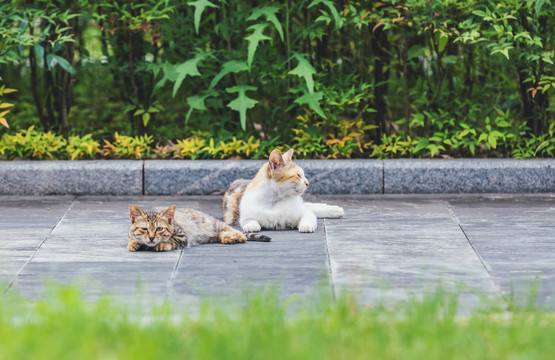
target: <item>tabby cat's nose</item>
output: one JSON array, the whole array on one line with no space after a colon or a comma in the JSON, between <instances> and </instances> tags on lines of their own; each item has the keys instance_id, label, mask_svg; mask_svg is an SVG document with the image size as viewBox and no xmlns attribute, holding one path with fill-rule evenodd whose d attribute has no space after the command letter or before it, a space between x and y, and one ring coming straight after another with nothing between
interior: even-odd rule
<instances>
[{"instance_id":1,"label":"tabby cat's nose","mask_svg":"<svg viewBox=\"0 0 555 360\"><path fill-rule=\"evenodd\" d=\"M305 184L308 188L309 184L309 181L307 181L309 180L305 181Z\"/></svg>"},{"instance_id":2,"label":"tabby cat's nose","mask_svg":"<svg viewBox=\"0 0 555 360\"><path fill-rule=\"evenodd\" d=\"M153 236L149 236L149 240L152 241L154 241L155 237Z\"/></svg>"}]
</instances>

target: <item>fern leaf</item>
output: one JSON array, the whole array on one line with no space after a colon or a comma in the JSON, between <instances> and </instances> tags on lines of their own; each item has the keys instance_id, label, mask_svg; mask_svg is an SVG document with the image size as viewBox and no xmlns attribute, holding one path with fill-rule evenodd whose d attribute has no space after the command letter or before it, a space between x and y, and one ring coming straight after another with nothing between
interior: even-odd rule
<instances>
[{"instance_id":1,"label":"fern leaf","mask_svg":"<svg viewBox=\"0 0 555 360\"><path fill-rule=\"evenodd\" d=\"M250 72L253 59L259 43L264 40L270 40L271 38L263 34L264 29L268 26L268 23L263 23L257 24L251 26L247 28L247 30L252 29L253 33L244 38L249 42L248 48L248 52L247 65Z\"/></svg>"},{"instance_id":2,"label":"fern leaf","mask_svg":"<svg viewBox=\"0 0 555 360\"><path fill-rule=\"evenodd\" d=\"M226 75L230 73L237 73L243 71L248 70L247 64L243 61L232 60L223 64L221 70L212 80L208 88L211 89Z\"/></svg>"},{"instance_id":3,"label":"fern leaf","mask_svg":"<svg viewBox=\"0 0 555 360\"><path fill-rule=\"evenodd\" d=\"M189 2L188 4L189 6L193 6L195 8L194 13L194 20L195 32L198 36L199 30L201 17L204 10L208 7L218 8L219 6L216 5L207 0L197 0L199 1Z\"/></svg>"},{"instance_id":4,"label":"fern leaf","mask_svg":"<svg viewBox=\"0 0 555 360\"><path fill-rule=\"evenodd\" d=\"M198 65L203 59L209 55L209 53L200 53L195 58L187 60L187 61L181 64L176 65L173 71L177 74L174 85L172 93L172 97L176 97L175 96L182 83L187 76L200 76L201 74L198 69Z\"/></svg>"},{"instance_id":5,"label":"fern leaf","mask_svg":"<svg viewBox=\"0 0 555 360\"><path fill-rule=\"evenodd\" d=\"M210 91L202 95L198 95L192 96L187 98L187 102L190 107L187 114L186 115L185 123L187 123L193 110L197 110L202 111L207 110L205 103L206 98L210 97L211 96L215 96L217 93L214 91Z\"/></svg>"},{"instance_id":6,"label":"fern leaf","mask_svg":"<svg viewBox=\"0 0 555 360\"><path fill-rule=\"evenodd\" d=\"M249 109L254 107L258 102L258 101L250 98L246 95L246 91L253 91L258 89L252 86L239 85L234 87L226 88L227 93L238 93L238 97L229 103L227 106L228 107L239 112L240 116L240 121L243 131L246 130L246 111Z\"/></svg>"},{"instance_id":7,"label":"fern leaf","mask_svg":"<svg viewBox=\"0 0 555 360\"><path fill-rule=\"evenodd\" d=\"M308 93L304 92L306 93L302 96L296 99L294 102L300 105L302 105L307 104L311 110L312 110L320 116L325 119L327 118L323 111L322 110L319 103L322 98L323 98L323 94L322 92Z\"/></svg>"},{"instance_id":8,"label":"fern leaf","mask_svg":"<svg viewBox=\"0 0 555 360\"><path fill-rule=\"evenodd\" d=\"M316 70L312 66L309 61L305 59L303 55L294 52L293 57L298 61L298 65L287 74L289 74L298 76L304 78L309 92L310 94L314 94L314 83L312 75L316 73Z\"/></svg>"},{"instance_id":9,"label":"fern leaf","mask_svg":"<svg viewBox=\"0 0 555 360\"><path fill-rule=\"evenodd\" d=\"M282 41L284 40L283 28L282 28L281 24L277 18L275 14L279 11L279 8L271 6L267 6L260 8L255 8L252 13L246 20L256 20L263 15L266 19L266 20L272 23L276 29Z\"/></svg>"},{"instance_id":10,"label":"fern leaf","mask_svg":"<svg viewBox=\"0 0 555 360\"><path fill-rule=\"evenodd\" d=\"M335 7L333 1L327 0L313 0L309 6L307 7L310 8L317 5L321 3L328 7L331 13L334 20L335 26L335 30L337 31L342 27L344 20L339 14L339 13Z\"/></svg>"}]
</instances>

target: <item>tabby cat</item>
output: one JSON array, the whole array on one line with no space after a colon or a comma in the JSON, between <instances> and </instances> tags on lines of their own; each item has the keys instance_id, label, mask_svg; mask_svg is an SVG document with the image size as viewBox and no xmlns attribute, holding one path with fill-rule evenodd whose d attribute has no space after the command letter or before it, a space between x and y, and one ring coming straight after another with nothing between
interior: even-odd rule
<instances>
[{"instance_id":1,"label":"tabby cat","mask_svg":"<svg viewBox=\"0 0 555 360\"><path fill-rule=\"evenodd\" d=\"M215 243L229 244L240 243L247 241L270 241L269 237L258 234L245 234L201 211L188 208L178 210L174 204L164 209L156 208L157 212L145 212L135 205L130 203L129 208L131 223L129 230L128 247L129 251L147 250L164 251L178 249L191 246L196 244Z\"/></svg>"},{"instance_id":2,"label":"tabby cat","mask_svg":"<svg viewBox=\"0 0 555 360\"><path fill-rule=\"evenodd\" d=\"M297 228L300 232L307 233L314 232L317 227L317 217L341 218L344 214L342 207L320 203L312 203L304 202L301 197L308 187L309 183L304 174L304 170L292 161L293 148L283 154L277 149L271 152L268 162L263 165L252 180L239 179L232 183L223 198L223 221L230 225L234 225L238 223L245 232L257 232L263 229L284 229Z\"/></svg>"}]
</instances>

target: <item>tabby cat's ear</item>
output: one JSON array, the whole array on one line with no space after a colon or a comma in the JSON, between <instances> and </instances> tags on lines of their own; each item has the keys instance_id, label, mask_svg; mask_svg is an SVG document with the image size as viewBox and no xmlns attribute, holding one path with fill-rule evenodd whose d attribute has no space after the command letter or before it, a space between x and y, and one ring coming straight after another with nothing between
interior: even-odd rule
<instances>
[{"instance_id":1,"label":"tabby cat's ear","mask_svg":"<svg viewBox=\"0 0 555 360\"><path fill-rule=\"evenodd\" d=\"M284 155L283 153L283 160L286 162L290 162L292 160L292 156L294 151L291 147Z\"/></svg>"},{"instance_id":2,"label":"tabby cat's ear","mask_svg":"<svg viewBox=\"0 0 555 360\"><path fill-rule=\"evenodd\" d=\"M275 170L280 168L285 165L285 163L281 153L278 149L274 149L271 153L269 157L269 163L272 170Z\"/></svg>"},{"instance_id":3,"label":"tabby cat's ear","mask_svg":"<svg viewBox=\"0 0 555 360\"><path fill-rule=\"evenodd\" d=\"M143 216L144 214L144 213L140 208L133 204L130 204L129 206L129 210L131 222L132 224L136 222L137 218Z\"/></svg>"},{"instance_id":4,"label":"tabby cat's ear","mask_svg":"<svg viewBox=\"0 0 555 360\"><path fill-rule=\"evenodd\" d=\"M161 218L162 217L171 225L175 214L176 206L177 205L172 205L160 213Z\"/></svg>"}]
</instances>

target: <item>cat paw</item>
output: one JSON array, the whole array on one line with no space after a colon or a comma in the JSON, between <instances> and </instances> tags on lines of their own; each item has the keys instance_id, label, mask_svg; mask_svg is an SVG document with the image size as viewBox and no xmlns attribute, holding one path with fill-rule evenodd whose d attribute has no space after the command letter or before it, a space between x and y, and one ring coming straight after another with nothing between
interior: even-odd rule
<instances>
[{"instance_id":1,"label":"cat paw","mask_svg":"<svg viewBox=\"0 0 555 360\"><path fill-rule=\"evenodd\" d=\"M164 243L162 242L158 244L157 244L154 249L156 251L167 251L172 250L172 245L168 243Z\"/></svg>"},{"instance_id":2,"label":"cat paw","mask_svg":"<svg viewBox=\"0 0 555 360\"><path fill-rule=\"evenodd\" d=\"M311 224L299 224L298 229L300 233L312 233L316 230L316 226L315 226Z\"/></svg>"},{"instance_id":3,"label":"cat paw","mask_svg":"<svg viewBox=\"0 0 555 360\"><path fill-rule=\"evenodd\" d=\"M260 225L257 221L253 220L247 222L242 226L243 232L249 233L254 232L258 232L261 230L261 226Z\"/></svg>"},{"instance_id":4,"label":"cat paw","mask_svg":"<svg viewBox=\"0 0 555 360\"><path fill-rule=\"evenodd\" d=\"M244 234L240 232L238 232L236 240L237 243L245 243L247 240L247 236Z\"/></svg>"},{"instance_id":5,"label":"cat paw","mask_svg":"<svg viewBox=\"0 0 555 360\"><path fill-rule=\"evenodd\" d=\"M221 243L223 244L227 244L244 243L246 240L246 236L242 233L238 231L234 231L232 232L226 232L221 234Z\"/></svg>"},{"instance_id":6,"label":"cat paw","mask_svg":"<svg viewBox=\"0 0 555 360\"><path fill-rule=\"evenodd\" d=\"M344 209L341 207L333 205L331 205L329 211L328 217L333 218L340 218L344 216Z\"/></svg>"},{"instance_id":7,"label":"cat paw","mask_svg":"<svg viewBox=\"0 0 555 360\"><path fill-rule=\"evenodd\" d=\"M140 247L140 243L136 241L129 241L127 245L127 247L128 251L133 252L138 251Z\"/></svg>"}]
</instances>

